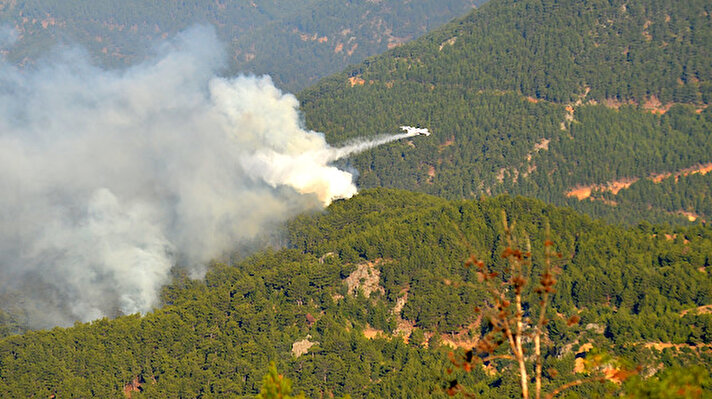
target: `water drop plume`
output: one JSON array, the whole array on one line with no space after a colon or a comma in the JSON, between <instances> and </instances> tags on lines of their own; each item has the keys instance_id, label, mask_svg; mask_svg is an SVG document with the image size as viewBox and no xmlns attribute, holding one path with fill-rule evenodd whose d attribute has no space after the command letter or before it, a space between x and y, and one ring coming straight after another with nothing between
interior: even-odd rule
<instances>
[{"instance_id":1,"label":"water drop plume","mask_svg":"<svg viewBox=\"0 0 712 399\"><path fill-rule=\"evenodd\" d=\"M0 64L0 276L0 299L19 307L32 327L67 325L104 316L148 311L158 304L158 289L168 282L171 268L178 260L199 276L206 261L229 251L236 243L253 238L299 212L321 208L338 198L347 198L357 193L352 174L331 165L333 161L380 144L407 136L397 135L335 149L329 146L321 133L305 130L300 122L297 98L276 88L269 77L240 76L227 78L218 76L226 57L213 29L200 27L189 30L158 47L154 58L123 70L105 70L92 64L82 49L64 48L25 71L5 63Z\"/></svg>"}]
</instances>

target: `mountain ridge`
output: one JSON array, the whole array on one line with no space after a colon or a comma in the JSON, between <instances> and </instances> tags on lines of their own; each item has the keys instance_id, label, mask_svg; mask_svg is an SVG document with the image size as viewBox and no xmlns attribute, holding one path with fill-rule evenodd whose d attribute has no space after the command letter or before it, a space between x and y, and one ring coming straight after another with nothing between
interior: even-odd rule
<instances>
[{"instance_id":1,"label":"mountain ridge","mask_svg":"<svg viewBox=\"0 0 712 399\"><path fill-rule=\"evenodd\" d=\"M493 1L428 35L326 79L299 94L308 128L326 132L330 142L340 142L367 132L387 131L398 125L419 123L434 132L431 143L421 141L409 149L403 142L356 157L352 164L362 172L358 182L365 187L385 186L422 191L455 199L502 193L521 194L572 207L599 217L634 223L642 219L686 224L679 211L698 213L694 206L679 210L668 205L678 194L674 191L662 192L665 201L616 206L571 200L564 194L573 188L667 173L710 162L709 89L712 79L710 42L710 6L700 1L682 3L665 0L626 2L591 2L584 5L573 1L529 0L519 2ZM631 40L628 55L623 56L621 47ZM534 150L544 139L548 144L547 150ZM704 188L712 185L712 177L704 176ZM701 196L691 191L685 201ZM651 29L650 41L642 32ZM444 145L454 141L458 146Z\"/></svg>"},{"instance_id":2,"label":"mountain ridge","mask_svg":"<svg viewBox=\"0 0 712 399\"><path fill-rule=\"evenodd\" d=\"M478 0L461 0L406 2L400 1L372 2L301 0L287 4L266 0L223 2L209 2L164 0L150 4L139 0L118 3L107 1L78 1L71 4L53 0L27 0L20 2L7 2L0 6L0 21L15 29L17 36L13 48L6 49L5 58L22 65L30 64L56 44L78 44L86 48L97 63L113 68L120 68L142 61L151 51L152 46L196 24L213 25L228 49L229 73L247 73L270 74L279 86L293 92L305 87L317 79L339 70L350 64L422 34L478 4Z\"/></svg>"},{"instance_id":3,"label":"mountain ridge","mask_svg":"<svg viewBox=\"0 0 712 399\"><path fill-rule=\"evenodd\" d=\"M712 287L708 266L712 256L712 235L708 227L676 228L646 225L629 228L614 227L564 208L557 208L532 199L504 197L453 201L405 191L377 189L331 204L326 213L300 216L289 225L290 249L264 251L233 265L213 264L204 281L196 281L180 275L163 292L164 307L144 316L132 315L0 339L0 393L11 398L32 393L62 396L119 396L137 380L142 389L130 392L133 398L177 396L244 397L256 394L268 362L273 359L295 382L295 386L313 398L331 391L334 395L447 397L439 387L445 380L446 354L451 350L442 334L468 339L479 335L472 307L487 295L475 282L475 273L462 265L468 253L475 253L494 268L503 267L501 210L530 236L535 259L541 259L547 220L551 227L551 239L568 260L560 276L552 306L560 314L578 313L582 326L571 329L552 311L548 330L553 343L547 367L558 370L562 380L547 376L547 384L574 379L574 350L553 353L571 342L589 343L612 351L654 373L661 362L668 367L712 362L704 344L712 333L712 314L679 313L709 304ZM515 392L506 365L497 365L498 373L476 368L460 382L478 387L485 398ZM351 294L345 280L362 264L370 263L379 274L378 288L367 298L360 289ZM650 342L678 344L687 349L657 353ZM313 343L301 357L292 355L293 343L307 339ZM574 390L583 396L597 388L587 385ZM410 326L404 336L399 325L400 319ZM696 268L706 264L706 274Z\"/></svg>"}]
</instances>

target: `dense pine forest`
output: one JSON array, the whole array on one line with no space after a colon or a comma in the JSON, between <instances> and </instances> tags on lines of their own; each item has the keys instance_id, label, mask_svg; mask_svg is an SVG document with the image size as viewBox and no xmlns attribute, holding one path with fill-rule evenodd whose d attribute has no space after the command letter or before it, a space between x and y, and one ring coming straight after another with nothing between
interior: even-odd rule
<instances>
[{"instance_id":1,"label":"dense pine forest","mask_svg":"<svg viewBox=\"0 0 712 399\"><path fill-rule=\"evenodd\" d=\"M531 240L535 269L542 267L545 222L551 224L551 239L565 257L547 328L551 341L546 344L547 368L551 370L545 386L555 386L578 378L573 368L581 346L589 343L641 367L646 377L665 367L712 366L708 344L712 338L712 316L697 308L712 302L712 230L705 227L672 228L645 224L629 228L614 227L563 208L555 208L535 200L506 197L451 201L409 192L379 189L366 191L351 200L334 203L325 213L299 217L288 225L289 248L263 252L231 265L214 264L203 282L176 275L175 282L163 290L164 307L143 317L136 315L8 337L0 341L0 394L4 397L121 397L125 391L132 397L247 397L257 394L270 360L294 382L294 388L312 397L327 395L362 397L445 397L447 353L457 346L465 347L488 326L478 322L474 307L486 297L472 270L463 264L470 251L495 267L503 267L502 209ZM512 365L504 362L492 369L477 368L459 380L486 397L514 397L518 395ZM571 389L584 396L621 390L617 384L587 384ZM581 322L567 328L566 315L577 314Z\"/></svg>"},{"instance_id":2,"label":"dense pine forest","mask_svg":"<svg viewBox=\"0 0 712 399\"><path fill-rule=\"evenodd\" d=\"M498 303L485 283L505 284L511 254L532 260L515 289L527 324L542 305L539 275L548 273L553 250L555 275L542 324L542 390L566 398L712 398L712 114L712 3L704 0L492 0L473 11L474 1L340 1L304 0L288 3L256 0L252 2L168 2L172 11L144 2L82 4L51 1L18 1L0 5L0 22L21 18L20 50L3 55L30 68L43 50L66 39L86 43L112 69L139 60L151 51L131 44L174 34L198 17L228 41L234 69L271 73L281 87L300 89L349 63L360 62L305 89L298 95L306 127L323 133L332 145L395 132L402 125L426 126L433 134L389 143L337 163L345 169L358 171L359 195L332 203L324 210L298 215L267 237L260 237L209 265L203 279L176 264L154 311L39 331L28 331L19 310L0 305L0 398L255 398L272 379L290 381L294 392L310 398L446 398L463 388L479 398L522 397L517 364L505 347L481 338L499 328L481 309ZM416 40L409 41L452 16L468 13ZM528 335L523 344L530 355L535 344ZM533 376L533 356L526 356L528 371Z\"/></svg>"},{"instance_id":3,"label":"dense pine forest","mask_svg":"<svg viewBox=\"0 0 712 399\"><path fill-rule=\"evenodd\" d=\"M362 172L358 183L365 187L387 186L420 191L455 199L509 193L531 196L562 205L567 205L612 221L634 223L642 219L679 223L687 221L686 213L707 221L711 216L698 203L710 186L707 179L692 190L663 185L661 201L639 203L628 199L599 201L589 198L573 199L576 189L602 189L664 174L675 174L712 162L710 97L712 54L712 10L706 1L601 1L585 2L535 0L527 1L494 1L429 35L331 77L300 93L308 127L325 132L335 143L368 133L391 132L401 124L419 124L435 132L427 142L420 140L381 148L355 158L352 165ZM679 201L662 200L684 195Z\"/></svg>"},{"instance_id":4,"label":"dense pine forest","mask_svg":"<svg viewBox=\"0 0 712 399\"><path fill-rule=\"evenodd\" d=\"M290 91L297 91L349 65L415 38L466 12L481 2L472 0L420 1L412 2L399 0L377 1L363 1L303 0L283 2L269 0L211 1L186 1L166 0L155 2L136 0L118 2L102 0L61 1L51 0L24 0L0 3L0 23L18 29L17 44L6 53L9 60L25 65L41 62L49 50L56 45L79 45L87 49L98 62L116 68L140 62L153 52L161 41L197 24L214 26L229 49L229 73L269 74L280 87Z\"/></svg>"}]
</instances>

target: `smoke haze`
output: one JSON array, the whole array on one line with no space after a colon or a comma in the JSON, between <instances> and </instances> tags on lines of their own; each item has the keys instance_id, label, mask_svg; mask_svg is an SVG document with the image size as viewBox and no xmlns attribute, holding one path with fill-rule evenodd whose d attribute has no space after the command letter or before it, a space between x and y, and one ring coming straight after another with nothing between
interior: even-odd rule
<instances>
[{"instance_id":1,"label":"smoke haze","mask_svg":"<svg viewBox=\"0 0 712 399\"><path fill-rule=\"evenodd\" d=\"M335 160L409 134L390 136L341 148L330 148L322 134L302 129L296 98L275 88L269 77L217 77L225 61L222 47L211 29L197 28L186 32L159 48L153 60L119 71L107 71L93 66L81 50L64 48L31 70L19 70L5 63L0 65L0 297L21 294L21 308L33 327L64 325L105 316L150 311L157 303L159 288L169 281L170 269L178 260L199 274L203 264L233 248L240 241L250 239L299 212L324 207L335 199L352 197L357 191L352 175L329 164ZM0 32L4 43L12 42L12 33Z\"/></svg>"}]
</instances>

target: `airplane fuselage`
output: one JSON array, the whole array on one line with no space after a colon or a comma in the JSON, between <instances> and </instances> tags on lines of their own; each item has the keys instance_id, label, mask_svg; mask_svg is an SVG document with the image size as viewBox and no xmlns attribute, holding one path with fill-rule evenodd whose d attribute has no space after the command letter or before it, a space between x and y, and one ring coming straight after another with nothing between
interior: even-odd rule
<instances>
[{"instance_id":1,"label":"airplane fuselage","mask_svg":"<svg viewBox=\"0 0 712 399\"><path fill-rule=\"evenodd\" d=\"M420 128L409 126L401 126L400 128L409 134L429 136L431 134L427 128Z\"/></svg>"}]
</instances>

